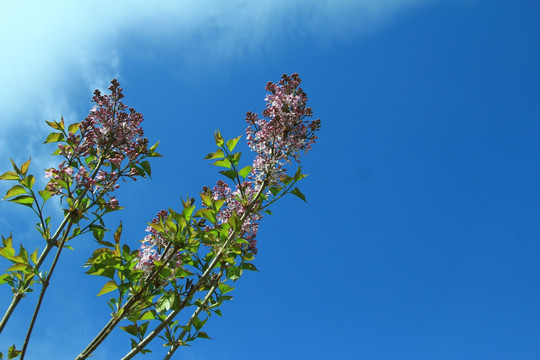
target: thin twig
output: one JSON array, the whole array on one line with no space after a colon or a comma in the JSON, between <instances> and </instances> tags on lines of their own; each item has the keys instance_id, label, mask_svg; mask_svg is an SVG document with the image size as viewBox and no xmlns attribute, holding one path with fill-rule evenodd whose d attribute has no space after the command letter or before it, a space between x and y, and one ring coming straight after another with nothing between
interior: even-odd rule
<instances>
[{"instance_id":1,"label":"thin twig","mask_svg":"<svg viewBox=\"0 0 540 360\"><path fill-rule=\"evenodd\" d=\"M65 232L48 274L47 277L43 283L42 289L40 293L38 301L36 305L28 331L22 348L20 360L24 360L24 358L29 341L41 306L44 296L55 268L60 256L61 252L68 237L73 222L70 221L68 227Z\"/></svg>"}]
</instances>

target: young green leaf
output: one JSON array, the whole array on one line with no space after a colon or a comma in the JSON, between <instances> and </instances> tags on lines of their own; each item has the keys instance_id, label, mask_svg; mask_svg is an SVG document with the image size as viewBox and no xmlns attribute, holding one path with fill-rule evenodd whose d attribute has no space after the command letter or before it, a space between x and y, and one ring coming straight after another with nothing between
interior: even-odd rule
<instances>
[{"instance_id":1,"label":"young green leaf","mask_svg":"<svg viewBox=\"0 0 540 360\"><path fill-rule=\"evenodd\" d=\"M229 152L232 152L236 146L238 142L241 138L243 136L238 136L238 137L228 140L226 145Z\"/></svg>"},{"instance_id":2,"label":"young green leaf","mask_svg":"<svg viewBox=\"0 0 540 360\"><path fill-rule=\"evenodd\" d=\"M298 167L298 168L294 176L294 180L297 181L298 181L308 176L307 174L302 174L301 171L301 167Z\"/></svg>"},{"instance_id":3,"label":"young green leaf","mask_svg":"<svg viewBox=\"0 0 540 360\"><path fill-rule=\"evenodd\" d=\"M19 178L20 177L16 173L12 171L8 171L1 175L0 176L0 180L18 180Z\"/></svg>"},{"instance_id":4,"label":"young green leaf","mask_svg":"<svg viewBox=\"0 0 540 360\"><path fill-rule=\"evenodd\" d=\"M17 166L15 162L14 163L13 159L10 159L10 161L14 170L18 175L22 175L21 171L20 170Z\"/></svg>"},{"instance_id":5,"label":"young green leaf","mask_svg":"<svg viewBox=\"0 0 540 360\"><path fill-rule=\"evenodd\" d=\"M207 154L204 159L219 159L225 157L225 155L222 149L217 149L216 152Z\"/></svg>"},{"instance_id":6,"label":"young green leaf","mask_svg":"<svg viewBox=\"0 0 540 360\"><path fill-rule=\"evenodd\" d=\"M50 191L46 190L40 190L42 191L38 191L38 192L44 201L46 201L51 198L52 195Z\"/></svg>"},{"instance_id":7,"label":"young green leaf","mask_svg":"<svg viewBox=\"0 0 540 360\"><path fill-rule=\"evenodd\" d=\"M219 130L216 130L214 134L215 141L217 146L220 147L222 147L224 144L224 140Z\"/></svg>"},{"instance_id":8,"label":"young green leaf","mask_svg":"<svg viewBox=\"0 0 540 360\"><path fill-rule=\"evenodd\" d=\"M160 142L161 141L157 141L156 143L152 145L149 149L149 152L152 152L156 150Z\"/></svg>"},{"instance_id":9,"label":"young green leaf","mask_svg":"<svg viewBox=\"0 0 540 360\"><path fill-rule=\"evenodd\" d=\"M134 336L136 336L138 332L138 328L136 324L131 324L133 325L122 326L119 328L125 331Z\"/></svg>"},{"instance_id":10,"label":"young green leaf","mask_svg":"<svg viewBox=\"0 0 540 360\"><path fill-rule=\"evenodd\" d=\"M252 171L252 167L251 166L247 166L243 168L239 171L239 175L243 178L246 178L251 172Z\"/></svg>"},{"instance_id":11,"label":"young green leaf","mask_svg":"<svg viewBox=\"0 0 540 360\"><path fill-rule=\"evenodd\" d=\"M35 177L32 175L30 175L26 177L21 181L21 184L28 188L28 189L32 189L35 182Z\"/></svg>"},{"instance_id":12,"label":"young green leaf","mask_svg":"<svg viewBox=\"0 0 540 360\"><path fill-rule=\"evenodd\" d=\"M140 164L141 166L149 177L151 177L151 167L149 162L147 161L142 161Z\"/></svg>"},{"instance_id":13,"label":"young green leaf","mask_svg":"<svg viewBox=\"0 0 540 360\"><path fill-rule=\"evenodd\" d=\"M30 165L31 159L31 158L21 165L20 169L23 176L26 176L26 174Z\"/></svg>"},{"instance_id":14,"label":"young green leaf","mask_svg":"<svg viewBox=\"0 0 540 360\"><path fill-rule=\"evenodd\" d=\"M118 287L115 281L112 280L107 282L96 296L100 296L107 293L112 291L118 288Z\"/></svg>"},{"instance_id":15,"label":"young green leaf","mask_svg":"<svg viewBox=\"0 0 540 360\"><path fill-rule=\"evenodd\" d=\"M3 247L1 248L0 249L0 256L1 256L9 260L10 260L14 257L15 253L15 252L14 248L10 247Z\"/></svg>"},{"instance_id":16,"label":"young green leaf","mask_svg":"<svg viewBox=\"0 0 540 360\"><path fill-rule=\"evenodd\" d=\"M235 289L234 287L229 286L226 284L221 284L220 283L219 288L222 294L225 294Z\"/></svg>"},{"instance_id":17,"label":"young green leaf","mask_svg":"<svg viewBox=\"0 0 540 360\"><path fill-rule=\"evenodd\" d=\"M149 310L142 314L142 317L141 315L140 320L151 320L155 319L155 316L151 310Z\"/></svg>"},{"instance_id":18,"label":"young green leaf","mask_svg":"<svg viewBox=\"0 0 540 360\"><path fill-rule=\"evenodd\" d=\"M0 275L0 285L1 285L8 282L12 277L12 275L10 274L5 273L5 274Z\"/></svg>"},{"instance_id":19,"label":"young green leaf","mask_svg":"<svg viewBox=\"0 0 540 360\"><path fill-rule=\"evenodd\" d=\"M228 178L232 180L234 180L236 178L237 174L234 170L226 170L222 171L219 171L220 173L224 175Z\"/></svg>"},{"instance_id":20,"label":"young green leaf","mask_svg":"<svg viewBox=\"0 0 540 360\"><path fill-rule=\"evenodd\" d=\"M9 201L27 206L32 207L34 200L32 196L28 195L21 195L17 197L12 199L9 199Z\"/></svg>"},{"instance_id":21,"label":"young green leaf","mask_svg":"<svg viewBox=\"0 0 540 360\"><path fill-rule=\"evenodd\" d=\"M38 248L36 248L36 249L30 256L31 259L34 264L38 263L37 262L38 256Z\"/></svg>"},{"instance_id":22,"label":"young green leaf","mask_svg":"<svg viewBox=\"0 0 540 360\"><path fill-rule=\"evenodd\" d=\"M227 159L220 159L222 160L218 160L213 163L211 164L213 165L228 168L230 169L231 167L231 162Z\"/></svg>"},{"instance_id":23,"label":"young green leaf","mask_svg":"<svg viewBox=\"0 0 540 360\"><path fill-rule=\"evenodd\" d=\"M200 193L201 200L202 200L205 206L210 207L212 206L212 200L210 195L202 193Z\"/></svg>"},{"instance_id":24,"label":"young green leaf","mask_svg":"<svg viewBox=\"0 0 540 360\"><path fill-rule=\"evenodd\" d=\"M120 242L120 240L122 232L122 223L121 221L117 229L114 234L114 239L116 244L118 245Z\"/></svg>"},{"instance_id":25,"label":"young green leaf","mask_svg":"<svg viewBox=\"0 0 540 360\"><path fill-rule=\"evenodd\" d=\"M245 263L242 265L242 269L244 269L250 271L258 271L256 272L260 271L251 263Z\"/></svg>"},{"instance_id":26,"label":"young green leaf","mask_svg":"<svg viewBox=\"0 0 540 360\"><path fill-rule=\"evenodd\" d=\"M307 202L304 194L296 187L290 192L293 194L304 201Z\"/></svg>"},{"instance_id":27,"label":"young green leaf","mask_svg":"<svg viewBox=\"0 0 540 360\"><path fill-rule=\"evenodd\" d=\"M79 123L74 123L68 126L68 132L75 134L79 129L81 124Z\"/></svg>"},{"instance_id":28,"label":"young green leaf","mask_svg":"<svg viewBox=\"0 0 540 360\"><path fill-rule=\"evenodd\" d=\"M15 185L15 186L8 190L2 200L11 198L12 197L23 194L27 194L27 192L25 188L23 186L19 185Z\"/></svg>"},{"instance_id":29,"label":"young green leaf","mask_svg":"<svg viewBox=\"0 0 540 360\"><path fill-rule=\"evenodd\" d=\"M65 138L63 134L61 133L50 133L44 143L48 143L57 142L63 141Z\"/></svg>"},{"instance_id":30,"label":"young green leaf","mask_svg":"<svg viewBox=\"0 0 540 360\"><path fill-rule=\"evenodd\" d=\"M197 334L198 339L199 338L208 339L212 339L212 338L208 336L205 332L201 331L200 330Z\"/></svg>"},{"instance_id":31,"label":"young green leaf","mask_svg":"<svg viewBox=\"0 0 540 360\"><path fill-rule=\"evenodd\" d=\"M16 262L18 263L15 263L9 268L5 271L19 271L26 270L29 266L28 264L20 263Z\"/></svg>"}]
</instances>

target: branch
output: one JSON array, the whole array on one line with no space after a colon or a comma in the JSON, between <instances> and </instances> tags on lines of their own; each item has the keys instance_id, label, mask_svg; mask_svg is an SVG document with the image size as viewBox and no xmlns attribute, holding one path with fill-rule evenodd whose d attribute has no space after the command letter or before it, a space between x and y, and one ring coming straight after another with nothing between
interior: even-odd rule
<instances>
[{"instance_id":1,"label":"branch","mask_svg":"<svg viewBox=\"0 0 540 360\"><path fill-rule=\"evenodd\" d=\"M169 360L174 353L182 344L182 340L187 332L186 328L190 328L192 323L194 320L202 310L215 291L219 285L219 281L217 281L211 288L203 300L201 304L194 312L190 318L184 329L179 336L176 342L172 345L163 360ZM222 269L218 275L218 279L220 279L223 273Z\"/></svg>"}]
</instances>

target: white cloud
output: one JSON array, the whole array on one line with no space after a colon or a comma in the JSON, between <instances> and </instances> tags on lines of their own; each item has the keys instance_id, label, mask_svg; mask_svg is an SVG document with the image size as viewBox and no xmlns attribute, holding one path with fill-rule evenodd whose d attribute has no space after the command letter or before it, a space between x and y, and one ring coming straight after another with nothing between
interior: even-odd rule
<instances>
[{"instance_id":1,"label":"white cloud","mask_svg":"<svg viewBox=\"0 0 540 360\"><path fill-rule=\"evenodd\" d=\"M326 41L346 37L364 30L370 30L391 18L399 11L431 0L286 0L262 1L258 0L156 1L75 1L69 2L57 0L41 1L14 1L4 5L0 17L0 41L3 55L0 59L0 153L8 155L8 148L20 143L35 144L44 134L43 120L58 118L60 114L75 116L79 99L87 101L93 89L106 87L111 78L120 76L123 62L131 54L126 54L126 43L135 42L140 53L157 52L171 46L194 58L209 55L214 59L234 60L235 56L242 56L259 52L261 46L284 36L295 39L312 33ZM27 138L28 134L20 129L31 124L34 138Z\"/></svg>"}]
</instances>

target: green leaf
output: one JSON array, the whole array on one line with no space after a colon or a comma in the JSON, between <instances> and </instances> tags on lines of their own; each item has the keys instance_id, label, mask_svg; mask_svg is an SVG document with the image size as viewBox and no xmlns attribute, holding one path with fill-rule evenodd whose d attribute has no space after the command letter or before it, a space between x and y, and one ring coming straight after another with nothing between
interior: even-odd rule
<instances>
[{"instance_id":1,"label":"green leaf","mask_svg":"<svg viewBox=\"0 0 540 360\"><path fill-rule=\"evenodd\" d=\"M269 187L269 190L274 196L278 194L282 189L282 187Z\"/></svg>"},{"instance_id":2,"label":"green leaf","mask_svg":"<svg viewBox=\"0 0 540 360\"><path fill-rule=\"evenodd\" d=\"M59 123L55 121L54 122L48 121L45 122L52 128L56 130L60 130L60 131L64 129L63 124L63 117L62 119L62 123Z\"/></svg>"},{"instance_id":3,"label":"green leaf","mask_svg":"<svg viewBox=\"0 0 540 360\"><path fill-rule=\"evenodd\" d=\"M32 175L30 175L23 179L23 180L21 183L29 189L32 189L35 182L35 177Z\"/></svg>"},{"instance_id":4,"label":"green leaf","mask_svg":"<svg viewBox=\"0 0 540 360\"><path fill-rule=\"evenodd\" d=\"M234 287L229 286L226 284L221 284L220 283L219 288L222 294L225 294L235 289Z\"/></svg>"},{"instance_id":5,"label":"green leaf","mask_svg":"<svg viewBox=\"0 0 540 360\"><path fill-rule=\"evenodd\" d=\"M196 207L195 205L192 206L184 208L183 213L186 220L189 220L191 218L192 214Z\"/></svg>"},{"instance_id":6,"label":"green leaf","mask_svg":"<svg viewBox=\"0 0 540 360\"><path fill-rule=\"evenodd\" d=\"M11 235L6 238L2 237L3 242L2 240L3 245L9 248L10 248L14 247L12 245L13 241L12 239L12 235L10 234Z\"/></svg>"},{"instance_id":7,"label":"green leaf","mask_svg":"<svg viewBox=\"0 0 540 360\"><path fill-rule=\"evenodd\" d=\"M243 178L247 177L251 172L252 171L252 167L250 166L246 166L239 171L239 175Z\"/></svg>"},{"instance_id":8,"label":"green leaf","mask_svg":"<svg viewBox=\"0 0 540 360\"><path fill-rule=\"evenodd\" d=\"M50 191L46 190L40 190L42 191L38 191L38 192L44 201L46 201L51 198L52 195Z\"/></svg>"},{"instance_id":9,"label":"green leaf","mask_svg":"<svg viewBox=\"0 0 540 360\"><path fill-rule=\"evenodd\" d=\"M298 167L298 168L294 176L294 180L297 181L298 181L308 176L307 174L302 174L301 171L301 167Z\"/></svg>"},{"instance_id":10,"label":"green leaf","mask_svg":"<svg viewBox=\"0 0 540 360\"><path fill-rule=\"evenodd\" d=\"M1 248L0 249L0 256L1 256L9 260L10 260L14 257L15 253L15 252L14 248L10 247L3 247Z\"/></svg>"},{"instance_id":11,"label":"green leaf","mask_svg":"<svg viewBox=\"0 0 540 360\"><path fill-rule=\"evenodd\" d=\"M8 350L8 360L14 359L20 355L22 351L16 349L15 345L12 345Z\"/></svg>"},{"instance_id":12,"label":"green leaf","mask_svg":"<svg viewBox=\"0 0 540 360\"><path fill-rule=\"evenodd\" d=\"M27 194L27 192L25 188L23 186L19 185L16 185L14 186L6 192L6 194L2 200L17 196L17 195L26 194Z\"/></svg>"},{"instance_id":13,"label":"green leaf","mask_svg":"<svg viewBox=\"0 0 540 360\"><path fill-rule=\"evenodd\" d=\"M228 140L226 145L229 152L232 152L236 146L238 142L241 138L243 136L238 136L238 137Z\"/></svg>"},{"instance_id":14,"label":"green leaf","mask_svg":"<svg viewBox=\"0 0 540 360\"><path fill-rule=\"evenodd\" d=\"M238 280L242 274L242 270L240 267L232 266L231 267L227 269L227 274L228 278L234 281Z\"/></svg>"},{"instance_id":15,"label":"green leaf","mask_svg":"<svg viewBox=\"0 0 540 360\"><path fill-rule=\"evenodd\" d=\"M245 263L242 265L242 269L250 271L258 271L256 272L260 271L256 268L256 266L251 263Z\"/></svg>"},{"instance_id":16,"label":"green leaf","mask_svg":"<svg viewBox=\"0 0 540 360\"><path fill-rule=\"evenodd\" d=\"M24 261L20 261L26 264L28 264L28 259L29 261L28 254L28 253L21 243L20 245L19 256Z\"/></svg>"},{"instance_id":17,"label":"green leaf","mask_svg":"<svg viewBox=\"0 0 540 360\"><path fill-rule=\"evenodd\" d=\"M236 166L237 166L241 158L242 153L240 152L230 155L227 157L231 162L233 164Z\"/></svg>"},{"instance_id":18,"label":"green leaf","mask_svg":"<svg viewBox=\"0 0 540 360\"><path fill-rule=\"evenodd\" d=\"M34 264L36 264L38 259L38 248L36 248L36 249L30 256L31 259Z\"/></svg>"},{"instance_id":19,"label":"green leaf","mask_svg":"<svg viewBox=\"0 0 540 360\"><path fill-rule=\"evenodd\" d=\"M116 244L118 245L120 242L120 240L122 232L122 222L120 222L120 223L116 231L115 230L114 239Z\"/></svg>"},{"instance_id":20,"label":"green leaf","mask_svg":"<svg viewBox=\"0 0 540 360\"><path fill-rule=\"evenodd\" d=\"M206 194L202 193L200 193L201 200L203 201L204 205L208 206L206 207L211 207L212 205L212 200L210 196Z\"/></svg>"},{"instance_id":21,"label":"green leaf","mask_svg":"<svg viewBox=\"0 0 540 360\"><path fill-rule=\"evenodd\" d=\"M219 149L215 151L217 152L207 154L204 159L219 159L225 157L225 155L222 149Z\"/></svg>"},{"instance_id":22,"label":"green leaf","mask_svg":"<svg viewBox=\"0 0 540 360\"><path fill-rule=\"evenodd\" d=\"M29 266L28 264L20 263L16 262L18 263L15 263L9 268L5 271L21 271L25 270L30 267Z\"/></svg>"},{"instance_id":23,"label":"green leaf","mask_svg":"<svg viewBox=\"0 0 540 360\"><path fill-rule=\"evenodd\" d=\"M237 214L233 212L229 218L228 223L231 225L232 229L236 229L241 223L239 218Z\"/></svg>"},{"instance_id":24,"label":"green leaf","mask_svg":"<svg viewBox=\"0 0 540 360\"><path fill-rule=\"evenodd\" d=\"M216 219L215 215L215 211L208 209L200 209L196 212L195 217L203 217L210 221L211 223L215 223Z\"/></svg>"},{"instance_id":25,"label":"green leaf","mask_svg":"<svg viewBox=\"0 0 540 360\"><path fill-rule=\"evenodd\" d=\"M28 170L29 166L30 166L31 158L21 165L20 169L23 176L25 176Z\"/></svg>"},{"instance_id":26,"label":"green leaf","mask_svg":"<svg viewBox=\"0 0 540 360\"><path fill-rule=\"evenodd\" d=\"M44 143L48 143L57 142L63 141L65 138L63 134L61 133L50 133Z\"/></svg>"},{"instance_id":27,"label":"green leaf","mask_svg":"<svg viewBox=\"0 0 540 360\"><path fill-rule=\"evenodd\" d=\"M167 311L172 308L175 302L176 297L174 293L166 293L157 301L156 306L156 310L159 312Z\"/></svg>"},{"instance_id":28,"label":"green leaf","mask_svg":"<svg viewBox=\"0 0 540 360\"><path fill-rule=\"evenodd\" d=\"M134 336L136 336L138 332L138 328L136 324L131 324L133 325L122 326L119 328L125 331Z\"/></svg>"},{"instance_id":29,"label":"green leaf","mask_svg":"<svg viewBox=\"0 0 540 360\"><path fill-rule=\"evenodd\" d=\"M27 206L32 207L34 200L32 196L28 195L22 195L12 199L9 199L9 201Z\"/></svg>"},{"instance_id":30,"label":"green leaf","mask_svg":"<svg viewBox=\"0 0 540 360\"><path fill-rule=\"evenodd\" d=\"M74 134L79 130L81 123L73 123L68 126L68 132L70 132Z\"/></svg>"},{"instance_id":31,"label":"green leaf","mask_svg":"<svg viewBox=\"0 0 540 360\"><path fill-rule=\"evenodd\" d=\"M0 276L0 285L5 283L9 281L12 277L10 274L3 274L1 275Z\"/></svg>"},{"instance_id":32,"label":"green leaf","mask_svg":"<svg viewBox=\"0 0 540 360\"><path fill-rule=\"evenodd\" d=\"M94 238L99 242L101 242L103 240L105 232L105 230L102 226L96 225L90 225L90 230L91 228Z\"/></svg>"},{"instance_id":33,"label":"green leaf","mask_svg":"<svg viewBox=\"0 0 540 360\"><path fill-rule=\"evenodd\" d=\"M218 172L224 175L228 178L232 180L236 179L237 173L233 170L223 170Z\"/></svg>"},{"instance_id":34,"label":"green leaf","mask_svg":"<svg viewBox=\"0 0 540 360\"><path fill-rule=\"evenodd\" d=\"M112 291L118 288L118 287L115 281L112 280L107 282L96 296L100 296L107 293Z\"/></svg>"},{"instance_id":35,"label":"green leaf","mask_svg":"<svg viewBox=\"0 0 540 360\"><path fill-rule=\"evenodd\" d=\"M16 164L11 158L10 161L14 170L18 175L22 175L22 174Z\"/></svg>"},{"instance_id":36,"label":"green leaf","mask_svg":"<svg viewBox=\"0 0 540 360\"><path fill-rule=\"evenodd\" d=\"M142 314L142 317L141 315L140 320L151 320L155 319L155 316L152 311L149 310Z\"/></svg>"},{"instance_id":37,"label":"green leaf","mask_svg":"<svg viewBox=\"0 0 540 360\"><path fill-rule=\"evenodd\" d=\"M208 339L212 339L212 338L208 336L205 332L201 331L199 333L198 331L197 337L200 338Z\"/></svg>"},{"instance_id":38,"label":"green leaf","mask_svg":"<svg viewBox=\"0 0 540 360\"><path fill-rule=\"evenodd\" d=\"M198 317L199 316L195 316L192 323L194 327L197 331L201 329L204 325L208 319L207 317L206 319L201 321Z\"/></svg>"},{"instance_id":39,"label":"green leaf","mask_svg":"<svg viewBox=\"0 0 540 360\"><path fill-rule=\"evenodd\" d=\"M139 327L138 334L139 332L139 336L144 337L144 336L146 332L148 327L149 321L142 323Z\"/></svg>"},{"instance_id":40,"label":"green leaf","mask_svg":"<svg viewBox=\"0 0 540 360\"><path fill-rule=\"evenodd\" d=\"M280 179L283 184L286 185L290 184L293 180L293 178L285 174L280 178Z\"/></svg>"},{"instance_id":41,"label":"green leaf","mask_svg":"<svg viewBox=\"0 0 540 360\"><path fill-rule=\"evenodd\" d=\"M296 187L290 192L293 194L304 201L307 202L304 194Z\"/></svg>"},{"instance_id":42,"label":"green leaf","mask_svg":"<svg viewBox=\"0 0 540 360\"><path fill-rule=\"evenodd\" d=\"M10 171L8 171L1 175L0 176L0 180L18 180L19 178L19 177L16 172Z\"/></svg>"},{"instance_id":43,"label":"green leaf","mask_svg":"<svg viewBox=\"0 0 540 360\"><path fill-rule=\"evenodd\" d=\"M149 148L149 152L154 152L157 148L160 142L161 141L157 141L156 143Z\"/></svg>"},{"instance_id":44,"label":"green leaf","mask_svg":"<svg viewBox=\"0 0 540 360\"><path fill-rule=\"evenodd\" d=\"M140 164L141 166L148 175L150 178L151 176L151 167L149 162L147 161L142 161Z\"/></svg>"},{"instance_id":45,"label":"green leaf","mask_svg":"<svg viewBox=\"0 0 540 360\"><path fill-rule=\"evenodd\" d=\"M221 167L229 168L230 170L231 166L231 162L227 159L220 159L222 160L218 160L211 164L213 165Z\"/></svg>"},{"instance_id":46,"label":"green leaf","mask_svg":"<svg viewBox=\"0 0 540 360\"><path fill-rule=\"evenodd\" d=\"M224 140L219 130L216 130L214 134L215 141L217 146L220 147L222 147L224 144Z\"/></svg>"}]
</instances>

